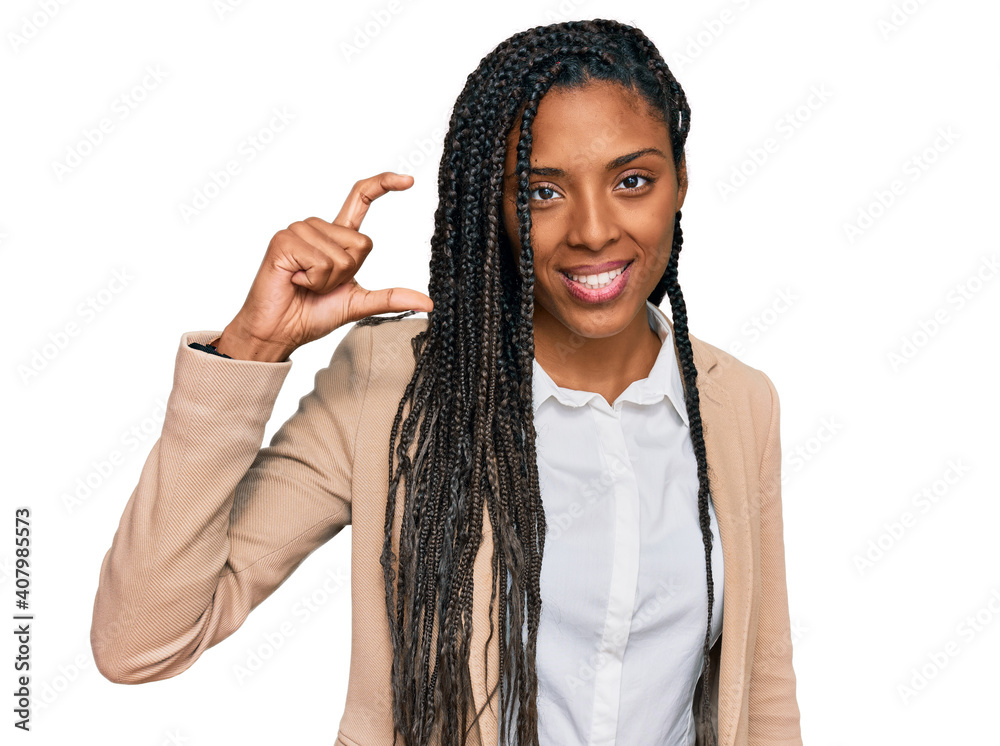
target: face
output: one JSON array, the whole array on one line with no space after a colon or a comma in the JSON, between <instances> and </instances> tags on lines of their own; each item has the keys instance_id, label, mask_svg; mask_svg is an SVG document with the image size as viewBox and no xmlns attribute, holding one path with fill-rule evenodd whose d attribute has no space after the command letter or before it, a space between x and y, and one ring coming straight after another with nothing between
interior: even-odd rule
<instances>
[{"instance_id":1,"label":"face","mask_svg":"<svg viewBox=\"0 0 1000 746\"><path fill-rule=\"evenodd\" d=\"M672 244L675 212L681 208L687 187L683 160L679 172L673 164L667 126L649 112L645 99L618 84L594 80L578 88L552 88L541 100L533 123L529 203L535 276L535 333L559 340L569 332L588 338L610 337L624 331L635 318L666 269ZM516 206L516 150L520 120L510 129L505 167L503 214L504 228L517 262L520 252ZM589 289L570 279L569 274L602 285L611 280L606 288ZM627 265L621 276L613 278L615 272ZM643 312L640 323L649 327Z\"/></svg>"}]
</instances>

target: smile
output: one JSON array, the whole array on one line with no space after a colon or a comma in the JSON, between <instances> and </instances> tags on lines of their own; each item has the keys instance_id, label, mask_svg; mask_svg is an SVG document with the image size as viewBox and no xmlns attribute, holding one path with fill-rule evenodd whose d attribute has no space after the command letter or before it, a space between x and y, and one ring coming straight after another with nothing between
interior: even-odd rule
<instances>
[{"instance_id":1,"label":"smile","mask_svg":"<svg viewBox=\"0 0 1000 746\"><path fill-rule=\"evenodd\" d=\"M590 275L573 275L563 272L561 273L569 290L577 299L591 303L605 302L613 299L622 293L627 283L630 273L630 269L633 262L630 262L617 270Z\"/></svg>"},{"instance_id":2,"label":"smile","mask_svg":"<svg viewBox=\"0 0 1000 746\"><path fill-rule=\"evenodd\" d=\"M574 275L566 273L572 280L591 289L598 289L610 285L612 281L624 271L629 265L625 265L615 270L592 275Z\"/></svg>"}]
</instances>

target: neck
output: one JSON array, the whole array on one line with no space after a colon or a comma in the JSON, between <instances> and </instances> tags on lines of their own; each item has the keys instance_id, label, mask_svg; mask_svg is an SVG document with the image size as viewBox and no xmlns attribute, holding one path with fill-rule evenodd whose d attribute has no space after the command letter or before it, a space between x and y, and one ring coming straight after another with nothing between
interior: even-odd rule
<instances>
[{"instance_id":1,"label":"neck","mask_svg":"<svg viewBox=\"0 0 1000 746\"><path fill-rule=\"evenodd\" d=\"M628 325L616 334L604 337L586 337L575 332L537 305L534 320L535 359L559 387L601 393L610 405L633 382L648 376L657 358L662 344L658 335L650 326L645 303L643 304Z\"/></svg>"}]
</instances>

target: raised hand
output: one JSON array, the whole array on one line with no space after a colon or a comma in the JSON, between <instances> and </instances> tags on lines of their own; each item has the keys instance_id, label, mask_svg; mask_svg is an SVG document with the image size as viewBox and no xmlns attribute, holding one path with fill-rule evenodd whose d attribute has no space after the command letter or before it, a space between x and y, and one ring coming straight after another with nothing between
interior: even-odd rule
<instances>
[{"instance_id":1,"label":"raised hand","mask_svg":"<svg viewBox=\"0 0 1000 746\"><path fill-rule=\"evenodd\" d=\"M298 347L328 334L338 327L371 315L412 310L432 311L434 302L424 293L402 287L367 291L353 278L373 247L372 239L358 231L372 201L388 192L407 189L414 183L411 176L386 171L355 183L337 217L330 223L313 216L277 232L271 240L243 306L216 342L217 350L234 358L259 361L283 361Z\"/></svg>"}]
</instances>

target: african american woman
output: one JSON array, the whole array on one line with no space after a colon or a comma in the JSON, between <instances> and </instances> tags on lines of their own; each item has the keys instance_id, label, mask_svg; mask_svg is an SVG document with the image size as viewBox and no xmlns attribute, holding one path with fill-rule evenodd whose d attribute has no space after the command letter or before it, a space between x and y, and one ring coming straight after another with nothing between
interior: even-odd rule
<instances>
[{"instance_id":1,"label":"african american woman","mask_svg":"<svg viewBox=\"0 0 1000 746\"><path fill-rule=\"evenodd\" d=\"M513 35L482 59L455 103L440 165L428 295L406 288L367 291L353 278L374 245L358 228L374 199L412 185L411 177L388 172L358 181L332 223L313 216L274 235L242 308L224 330L182 334L165 420L102 565L92 627L92 646L100 672L114 682L135 683L174 677L235 630L317 547L352 525L352 650L346 707L335 742L352 746L642 744L801 745L786 588L780 496L779 404L767 375L691 335L677 272L687 180L684 149L692 117L684 93L651 41L634 26L597 19L538 27ZM262 449L263 432L296 348L353 323L293 415ZM672 317L658 308L666 294Z\"/></svg>"}]
</instances>

